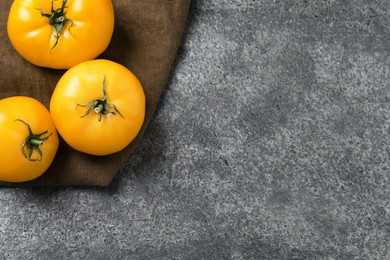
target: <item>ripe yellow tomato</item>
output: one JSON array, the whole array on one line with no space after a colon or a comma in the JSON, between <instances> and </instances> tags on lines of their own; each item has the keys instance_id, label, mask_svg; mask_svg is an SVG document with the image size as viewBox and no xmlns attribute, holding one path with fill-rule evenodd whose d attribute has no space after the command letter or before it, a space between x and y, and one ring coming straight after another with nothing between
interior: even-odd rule
<instances>
[{"instance_id":1,"label":"ripe yellow tomato","mask_svg":"<svg viewBox=\"0 0 390 260\"><path fill-rule=\"evenodd\" d=\"M32 63L38 66L59 69L64 69L69 68L81 62L94 59L106 49L111 39L114 26L114 13L111 0L15 0L12 5L9 13L8 22L8 35L12 44L19 54Z\"/></svg>"},{"instance_id":2,"label":"ripe yellow tomato","mask_svg":"<svg viewBox=\"0 0 390 260\"><path fill-rule=\"evenodd\" d=\"M59 142L55 127L48 110L38 101L30 97L16 96L0 100L0 156L1 160L0 167L0 180L10 182L22 182L32 180L40 176L48 169L54 158L58 148Z\"/></svg>"},{"instance_id":3,"label":"ripe yellow tomato","mask_svg":"<svg viewBox=\"0 0 390 260\"><path fill-rule=\"evenodd\" d=\"M136 137L142 126L145 115L145 95L142 87L136 76L125 67L117 63L106 60L93 60L78 64L66 72L59 81L53 93L50 103L50 112L59 133L70 146L79 151L94 155L108 155L122 150Z\"/></svg>"}]
</instances>

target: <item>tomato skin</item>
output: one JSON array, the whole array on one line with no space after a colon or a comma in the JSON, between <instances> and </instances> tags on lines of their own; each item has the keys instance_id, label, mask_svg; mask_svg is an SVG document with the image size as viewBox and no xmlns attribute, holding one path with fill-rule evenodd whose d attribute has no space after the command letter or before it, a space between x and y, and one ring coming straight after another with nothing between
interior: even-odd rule
<instances>
[{"instance_id":1,"label":"tomato skin","mask_svg":"<svg viewBox=\"0 0 390 260\"><path fill-rule=\"evenodd\" d=\"M57 133L49 112L40 102L32 98L23 96L16 96L0 100L0 156L1 160L0 167L0 180L10 182L23 182L35 179L44 173L48 168L52 162L59 146L59 142ZM42 152L42 161L31 161L22 154L21 147L29 133L26 125L19 121L14 121L18 119L22 120L29 124L34 134L38 134L47 130L48 132L47 137L51 132L51 136L43 144L39 146ZM39 152L34 151L32 155L31 159L40 159Z\"/></svg>"},{"instance_id":2,"label":"tomato skin","mask_svg":"<svg viewBox=\"0 0 390 260\"><path fill-rule=\"evenodd\" d=\"M106 60L94 60L81 63L67 71L60 79L53 93L50 103L50 112L59 133L68 144L75 149L82 152L94 155L106 155L121 151L136 137L141 128L144 121L145 113L145 95L141 84L134 74L125 67L117 63ZM88 111L88 107L77 106L77 104L86 104L93 100L99 100L103 98L103 83L105 77L106 83L107 102L116 106L120 113L103 115L99 123L99 115L92 110L88 115L81 117Z\"/></svg>"},{"instance_id":3,"label":"tomato skin","mask_svg":"<svg viewBox=\"0 0 390 260\"><path fill-rule=\"evenodd\" d=\"M56 47L52 48L56 43L55 31L49 23L49 19L41 15L39 8L44 13L51 14L51 0L15 0L12 5L9 14L7 27L9 39L18 53L30 62L38 66L59 69L67 69L81 62L94 59L105 50L110 42L113 33L114 25L114 13L111 0L68 0L66 4L65 13L66 18L71 19L72 22L68 21L64 26ZM54 9L60 8L62 4L62 0L58 1L54 1Z\"/></svg>"}]
</instances>

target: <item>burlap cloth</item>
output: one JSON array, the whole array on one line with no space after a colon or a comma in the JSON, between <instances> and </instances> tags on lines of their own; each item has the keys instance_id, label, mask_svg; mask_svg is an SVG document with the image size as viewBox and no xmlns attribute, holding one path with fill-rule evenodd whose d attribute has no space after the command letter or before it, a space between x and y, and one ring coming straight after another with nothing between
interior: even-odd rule
<instances>
[{"instance_id":1,"label":"burlap cloth","mask_svg":"<svg viewBox=\"0 0 390 260\"><path fill-rule=\"evenodd\" d=\"M139 135L125 150L112 155L101 157L92 156L78 152L72 149L61 140L59 149L53 164L42 176L35 180L20 184L0 182L0 186L45 186L68 185L84 185L107 186L117 173L124 161L128 158L139 142L146 127L152 116L176 55L186 21L190 0L113 0L115 15L115 27L113 37L107 50L99 57L117 62L127 67L138 77L144 88L147 100L146 115L145 122ZM7 36L7 19L12 0L0 0L0 98L18 95L30 96L40 101L48 108L53 89L64 71L37 67L24 60L14 49Z\"/></svg>"}]
</instances>

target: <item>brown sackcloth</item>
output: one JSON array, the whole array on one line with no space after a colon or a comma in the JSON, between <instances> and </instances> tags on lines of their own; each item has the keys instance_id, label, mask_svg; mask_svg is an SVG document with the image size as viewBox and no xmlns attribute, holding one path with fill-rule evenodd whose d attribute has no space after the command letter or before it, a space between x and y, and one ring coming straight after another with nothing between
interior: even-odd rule
<instances>
[{"instance_id":1,"label":"brown sackcloth","mask_svg":"<svg viewBox=\"0 0 390 260\"><path fill-rule=\"evenodd\" d=\"M160 95L165 84L178 49L185 24L190 3L190 0L113 0L115 15L115 27L113 37L107 50L99 57L117 62L127 67L138 77L144 88L147 100L146 115L145 122L139 135L125 150L112 155L101 157L90 156L73 150L61 140L60 147L52 165L42 176L35 180L20 184L0 182L0 186L45 186L68 185L84 185L107 186L117 173L124 161L128 158L139 142L144 131L156 107ZM17 95L23 95L32 97L42 102L48 108L52 92L57 82L65 71L37 67L24 60L14 49L7 36L7 26L8 12L13 0L0 0L0 98L4 98Z\"/></svg>"}]
</instances>

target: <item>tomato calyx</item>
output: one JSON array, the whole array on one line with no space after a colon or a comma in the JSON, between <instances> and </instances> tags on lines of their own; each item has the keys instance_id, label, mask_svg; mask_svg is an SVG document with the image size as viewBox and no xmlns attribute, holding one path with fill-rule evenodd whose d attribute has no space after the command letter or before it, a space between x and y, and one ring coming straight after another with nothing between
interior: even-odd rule
<instances>
[{"instance_id":1,"label":"tomato calyx","mask_svg":"<svg viewBox=\"0 0 390 260\"><path fill-rule=\"evenodd\" d=\"M84 107L89 107L85 114L80 117L83 118L90 114L92 110L97 114L99 114L98 119L99 123L101 120L103 115L114 115L119 114L123 119L124 117L123 116L113 103L108 103L107 101L106 86L106 76L104 76L102 87L103 89L103 98L101 99L93 100L86 104L76 104L76 110L79 106Z\"/></svg>"},{"instance_id":2,"label":"tomato calyx","mask_svg":"<svg viewBox=\"0 0 390 260\"><path fill-rule=\"evenodd\" d=\"M33 134L33 133L29 124L24 121L20 119L16 119L15 121L17 121L21 122L25 125L27 126L29 134L23 143L21 147L21 152L23 153L24 157L30 161L41 161L43 157L43 154L39 146L46 142L52 134L51 132L47 137L42 137L47 134L49 134L47 130L41 133L37 134ZM33 151L39 152L38 153L40 157L38 158L40 159L33 159L32 157ZM27 156L26 150L28 151L28 155Z\"/></svg>"},{"instance_id":3,"label":"tomato calyx","mask_svg":"<svg viewBox=\"0 0 390 260\"><path fill-rule=\"evenodd\" d=\"M49 24L54 28L55 32L56 33L52 35L56 38L56 41L52 48L51 47L50 52L57 46L59 39L61 36L62 31L65 24L69 21L71 24L68 30L70 33L70 29L73 25L73 21L65 16L66 12L65 13L66 4L68 0L63 0L61 8L54 9L54 1L56 1L57 0L52 0L51 7L51 14L45 14L42 9L37 9L39 10L42 17L47 17L49 20Z\"/></svg>"}]
</instances>

